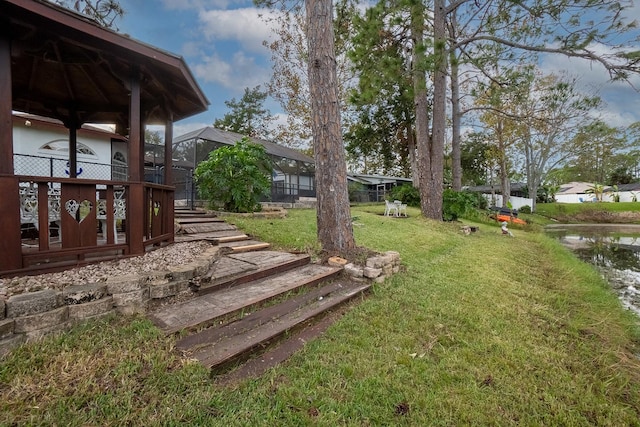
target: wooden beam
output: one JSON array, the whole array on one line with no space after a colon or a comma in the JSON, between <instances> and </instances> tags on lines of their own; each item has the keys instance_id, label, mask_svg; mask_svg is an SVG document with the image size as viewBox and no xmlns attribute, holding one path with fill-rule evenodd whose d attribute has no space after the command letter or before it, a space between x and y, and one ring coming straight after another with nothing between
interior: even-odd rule
<instances>
[{"instance_id":1,"label":"wooden beam","mask_svg":"<svg viewBox=\"0 0 640 427\"><path fill-rule=\"evenodd\" d=\"M3 30L0 30L0 160L0 175L5 174L13 175L14 171L13 156L13 133L12 110L12 82L11 63L10 40L9 35L5 34L4 29L9 27L9 23L4 19L0 18L0 26Z\"/></svg>"},{"instance_id":2,"label":"wooden beam","mask_svg":"<svg viewBox=\"0 0 640 427\"><path fill-rule=\"evenodd\" d=\"M173 173L172 168L172 151L173 129L173 115L169 111L165 126L164 167L164 185L170 186L174 187ZM175 188L173 191L165 192L164 208L164 213L163 217L164 221L163 233L169 233L174 237L174 220L175 214L174 210L175 198ZM170 241L173 242L173 237Z\"/></svg>"},{"instance_id":3,"label":"wooden beam","mask_svg":"<svg viewBox=\"0 0 640 427\"><path fill-rule=\"evenodd\" d=\"M137 67L133 67L130 84L131 90L129 116L129 145L128 155L130 184L127 199L127 217L126 222L127 240L131 255L139 255L144 253L144 231L145 217L149 215L148 208L148 202L145 197L143 182L143 154L144 142L141 133L141 89L139 73Z\"/></svg>"},{"instance_id":4,"label":"wooden beam","mask_svg":"<svg viewBox=\"0 0 640 427\"><path fill-rule=\"evenodd\" d=\"M20 205L18 179L14 177L13 144L12 99L12 80L11 65L10 36L6 31L10 27L7 19L0 18L0 160L0 193L2 197L2 203L0 203L0 237L0 272L22 268L21 230L19 210Z\"/></svg>"},{"instance_id":5,"label":"wooden beam","mask_svg":"<svg viewBox=\"0 0 640 427\"><path fill-rule=\"evenodd\" d=\"M77 164L77 123L68 123L69 135L69 178L77 178L77 171L78 173Z\"/></svg>"}]
</instances>

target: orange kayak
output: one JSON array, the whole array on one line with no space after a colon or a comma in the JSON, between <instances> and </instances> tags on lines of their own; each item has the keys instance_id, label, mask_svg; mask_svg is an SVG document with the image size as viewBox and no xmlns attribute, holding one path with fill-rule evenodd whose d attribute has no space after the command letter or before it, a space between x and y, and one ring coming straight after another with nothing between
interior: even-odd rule
<instances>
[{"instance_id":1,"label":"orange kayak","mask_svg":"<svg viewBox=\"0 0 640 427\"><path fill-rule=\"evenodd\" d=\"M515 224L519 224L524 225L527 223L523 220L509 215L497 215L496 217L499 222L504 222L502 221L510 222Z\"/></svg>"}]
</instances>

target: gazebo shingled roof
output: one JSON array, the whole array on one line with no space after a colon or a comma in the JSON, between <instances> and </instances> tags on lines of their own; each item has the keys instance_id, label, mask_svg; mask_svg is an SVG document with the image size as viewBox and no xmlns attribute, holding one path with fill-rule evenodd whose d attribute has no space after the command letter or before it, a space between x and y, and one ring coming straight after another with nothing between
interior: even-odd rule
<instances>
[{"instance_id":1,"label":"gazebo shingled roof","mask_svg":"<svg viewBox=\"0 0 640 427\"><path fill-rule=\"evenodd\" d=\"M136 66L141 77L141 105L147 116L143 118L146 123L163 123L170 108L173 122L207 110L208 102L182 58L100 26L85 16L41 0L3 0L0 4L0 22L9 20L2 30L11 35L11 54L13 74L13 109L38 115L60 119L65 123L73 122L116 123L120 129L128 129L130 79Z\"/></svg>"}]
</instances>

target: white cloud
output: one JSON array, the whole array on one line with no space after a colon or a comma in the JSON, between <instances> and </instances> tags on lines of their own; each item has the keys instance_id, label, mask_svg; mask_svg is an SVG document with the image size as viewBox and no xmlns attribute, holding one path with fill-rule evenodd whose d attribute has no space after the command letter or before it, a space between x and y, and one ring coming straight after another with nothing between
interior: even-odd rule
<instances>
[{"instance_id":1,"label":"white cloud","mask_svg":"<svg viewBox=\"0 0 640 427\"><path fill-rule=\"evenodd\" d=\"M201 11L199 14L199 19L201 23L201 32L207 40L236 40L244 49L255 52L265 53L265 49L262 45L263 41L268 39L271 34L270 26L260 15L271 14L268 11L255 8L243 8L231 10L213 10Z\"/></svg>"},{"instance_id":2,"label":"white cloud","mask_svg":"<svg viewBox=\"0 0 640 427\"><path fill-rule=\"evenodd\" d=\"M196 57L201 54L201 51L199 43L194 41L188 41L190 42L185 42L182 46L181 51L183 56L188 57Z\"/></svg>"},{"instance_id":3,"label":"white cloud","mask_svg":"<svg viewBox=\"0 0 640 427\"><path fill-rule=\"evenodd\" d=\"M620 81L611 81L608 73L604 67L600 64L576 58L569 58L564 55L546 55L541 62L541 68L544 73L567 73L572 76L578 76L578 89L585 94L598 94L606 104L601 112L601 116L609 126L627 126L636 121L640 121L640 93L636 90L640 88L640 75L631 75L630 82ZM605 48L599 48L596 53L601 54Z\"/></svg>"},{"instance_id":4,"label":"white cloud","mask_svg":"<svg viewBox=\"0 0 640 427\"><path fill-rule=\"evenodd\" d=\"M216 54L209 56L203 58L204 62L191 66L197 78L209 83L216 83L228 88L236 90L242 89L246 87L254 87L258 85L263 85L270 79L270 70L256 64L255 58L246 56L243 52L238 51L230 59L229 63Z\"/></svg>"},{"instance_id":5,"label":"white cloud","mask_svg":"<svg viewBox=\"0 0 640 427\"><path fill-rule=\"evenodd\" d=\"M188 123L182 123L178 123L174 125L173 133L174 137L178 137L193 131L201 129L208 126L212 126L212 123L204 123L200 122Z\"/></svg>"},{"instance_id":6,"label":"white cloud","mask_svg":"<svg viewBox=\"0 0 640 427\"><path fill-rule=\"evenodd\" d=\"M229 6L230 1L226 0L163 0L164 7L170 10L198 10L210 8L225 8Z\"/></svg>"}]
</instances>

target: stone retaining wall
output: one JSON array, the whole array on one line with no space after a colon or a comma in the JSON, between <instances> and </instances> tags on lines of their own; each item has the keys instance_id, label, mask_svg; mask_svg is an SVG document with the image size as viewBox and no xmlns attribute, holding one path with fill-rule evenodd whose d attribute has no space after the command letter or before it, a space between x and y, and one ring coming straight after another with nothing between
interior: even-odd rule
<instances>
[{"instance_id":1,"label":"stone retaining wall","mask_svg":"<svg viewBox=\"0 0 640 427\"><path fill-rule=\"evenodd\" d=\"M68 286L62 291L48 289L12 296L6 301L0 299L0 358L21 343L38 339L46 335L67 330L80 322L116 313L127 314L144 313L152 302L175 296L189 289L194 280L206 274L212 265L220 256L219 247L212 247L188 264L170 267L165 271L159 271L148 274L135 274L113 277L104 282ZM387 277L400 271L400 257L398 252L389 251L383 254L369 258L363 267L344 261L330 260L330 264L341 266L354 280L370 280L380 283Z\"/></svg>"},{"instance_id":2,"label":"stone retaining wall","mask_svg":"<svg viewBox=\"0 0 640 427\"><path fill-rule=\"evenodd\" d=\"M170 267L165 271L160 271L142 275L134 274L109 278L106 282L91 283L69 286L60 291L49 289L11 296L5 301L0 299L0 357L21 343L37 339L49 334L70 329L74 325L85 320L102 317L114 313L129 314L144 313L151 302L174 296L188 289L193 279L205 274L219 257L219 247L212 247L188 264Z\"/></svg>"},{"instance_id":3,"label":"stone retaining wall","mask_svg":"<svg viewBox=\"0 0 640 427\"><path fill-rule=\"evenodd\" d=\"M383 254L368 258L364 266L359 265L352 263L348 263L347 261L337 257L334 257L329 260L329 265L343 266L345 272L356 280L364 280L369 279L377 283L382 283L387 277L399 272L401 263L400 254L396 251L388 251Z\"/></svg>"}]
</instances>

